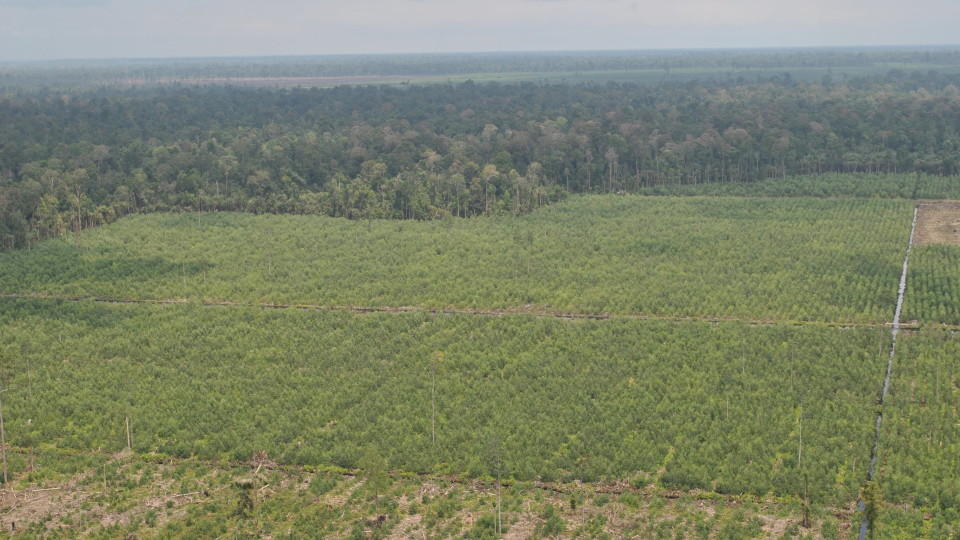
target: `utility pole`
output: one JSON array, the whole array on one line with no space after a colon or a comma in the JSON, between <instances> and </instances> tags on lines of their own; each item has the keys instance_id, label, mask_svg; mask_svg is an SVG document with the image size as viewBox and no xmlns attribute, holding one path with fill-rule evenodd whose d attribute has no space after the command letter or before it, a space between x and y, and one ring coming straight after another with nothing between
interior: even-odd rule
<instances>
[{"instance_id":1,"label":"utility pole","mask_svg":"<svg viewBox=\"0 0 960 540\"><path fill-rule=\"evenodd\" d=\"M799 410L798 420L799 424L798 433L798 465L799 467L801 463L802 447L802 404Z\"/></svg>"}]
</instances>

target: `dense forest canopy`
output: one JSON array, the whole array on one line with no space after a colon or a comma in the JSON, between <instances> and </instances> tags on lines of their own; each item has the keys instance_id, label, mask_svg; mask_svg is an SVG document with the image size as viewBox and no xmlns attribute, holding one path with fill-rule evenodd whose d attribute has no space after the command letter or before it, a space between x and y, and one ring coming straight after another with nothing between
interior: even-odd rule
<instances>
[{"instance_id":1,"label":"dense forest canopy","mask_svg":"<svg viewBox=\"0 0 960 540\"><path fill-rule=\"evenodd\" d=\"M636 191L650 186L748 182L791 175L833 172L900 172L952 175L960 173L960 75L948 71L897 71L855 78L826 76L814 82L795 81L789 71L762 81L701 79L658 83L463 83L395 86L383 85L272 89L180 84L123 88L105 86L58 90L12 85L0 98L0 244L5 249L31 246L41 239L103 223L136 211L229 209L259 212L304 213L346 217L419 219L525 212L571 193ZM584 54L570 56L562 66L573 69L585 62L601 65L688 60L693 65L777 62L782 65L866 63L893 60L956 63L955 52L902 52L770 52L766 54ZM504 62L559 61L559 55L496 56ZM444 55L416 61L398 56L398 65L447 66ZM280 60L270 65L274 71L301 64ZM365 58L350 65L359 73L374 60ZM493 58L480 55L477 66L490 66Z\"/></svg>"},{"instance_id":2,"label":"dense forest canopy","mask_svg":"<svg viewBox=\"0 0 960 540\"><path fill-rule=\"evenodd\" d=\"M377 86L274 90L176 85L131 89L85 86L79 81L109 82L133 66L161 77L206 75L257 76L418 73L460 73L479 70L504 71L691 68L846 67L924 63L945 68L957 65L957 51L867 50L604 53L293 58L259 60L50 63L16 65L2 71L7 90L0 101L0 203L3 207L0 243L7 249L24 246L46 237L111 220L135 210L192 209L217 208L281 212L325 213L333 216L423 218L525 211L570 192L631 190L650 185L747 181L790 174L832 171L908 171L955 174L957 79L947 71L899 71L837 83L829 75L818 82L794 82L790 71L761 82L703 80L654 84L446 84L405 87ZM37 89L44 76L64 78L77 86L66 90Z\"/></svg>"}]
</instances>

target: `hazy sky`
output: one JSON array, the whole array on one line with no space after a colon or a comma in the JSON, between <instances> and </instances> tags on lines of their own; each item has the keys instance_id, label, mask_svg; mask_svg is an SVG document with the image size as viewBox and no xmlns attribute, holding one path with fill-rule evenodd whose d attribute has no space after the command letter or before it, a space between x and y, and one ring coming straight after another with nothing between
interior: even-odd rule
<instances>
[{"instance_id":1,"label":"hazy sky","mask_svg":"<svg viewBox=\"0 0 960 540\"><path fill-rule=\"evenodd\" d=\"M575 50L868 45L932 45L960 43L960 0L303 0L0 0L0 60L99 58L293 55L354 53Z\"/></svg>"}]
</instances>

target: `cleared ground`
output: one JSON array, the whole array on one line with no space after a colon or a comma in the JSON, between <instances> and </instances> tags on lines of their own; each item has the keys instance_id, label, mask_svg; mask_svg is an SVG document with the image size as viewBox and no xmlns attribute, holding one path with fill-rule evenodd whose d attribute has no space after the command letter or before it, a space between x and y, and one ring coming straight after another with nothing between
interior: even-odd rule
<instances>
[{"instance_id":1,"label":"cleared ground","mask_svg":"<svg viewBox=\"0 0 960 540\"><path fill-rule=\"evenodd\" d=\"M268 459L231 463L213 463L136 455L91 453L74 457L81 469L75 473L0 493L3 532L32 536L94 536L117 538L271 538L496 538L497 487L494 481L462 480L448 476L407 476L393 473L377 496L362 473L276 466ZM803 527L800 505L765 497L718 496L704 492L683 493L663 490L653 485L556 483L507 483L501 491L502 538L655 538L781 538L804 534L831 539L848 531L852 505L835 513L818 512L811 515L810 527Z\"/></svg>"},{"instance_id":2,"label":"cleared ground","mask_svg":"<svg viewBox=\"0 0 960 540\"><path fill-rule=\"evenodd\" d=\"M951 202L925 203L918 206L917 226L915 242L920 245L931 244L941 244L960 245L960 202L949 201Z\"/></svg>"}]
</instances>

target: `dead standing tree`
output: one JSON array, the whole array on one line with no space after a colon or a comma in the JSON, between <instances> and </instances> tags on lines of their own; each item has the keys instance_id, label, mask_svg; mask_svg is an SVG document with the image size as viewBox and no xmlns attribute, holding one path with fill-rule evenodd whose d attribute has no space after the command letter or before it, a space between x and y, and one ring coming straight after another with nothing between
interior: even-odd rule
<instances>
[{"instance_id":1,"label":"dead standing tree","mask_svg":"<svg viewBox=\"0 0 960 540\"><path fill-rule=\"evenodd\" d=\"M4 488L5 490L8 486L8 473L7 456L4 425L2 403L2 394L9 389L2 389L0 392L0 449L2 449L3 482Z\"/></svg>"}]
</instances>

